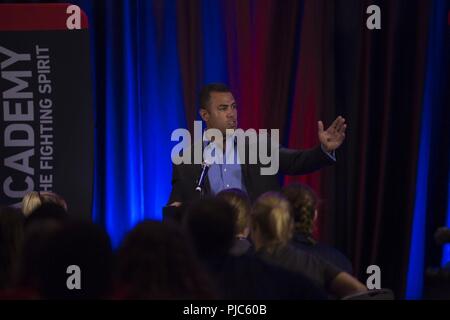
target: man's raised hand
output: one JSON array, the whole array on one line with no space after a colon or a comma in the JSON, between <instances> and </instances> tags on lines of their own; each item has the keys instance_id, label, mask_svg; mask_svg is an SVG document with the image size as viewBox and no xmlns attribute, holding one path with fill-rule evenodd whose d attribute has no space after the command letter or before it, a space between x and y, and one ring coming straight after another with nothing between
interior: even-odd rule
<instances>
[{"instance_id":1,"label":"man's raised hand","mask_svg":"<svg viewBox=\"0 0 450 320\"><path fill-rule=\"evenodd\" d=\"M319 140L322 145L327 152L331 152L337 149L343 142L345 138L345 131L347 126L343 117L339 116L334 121L326 131L324 128L322 121L318 121L318 134Z\"/></svg>"}]
</instances>

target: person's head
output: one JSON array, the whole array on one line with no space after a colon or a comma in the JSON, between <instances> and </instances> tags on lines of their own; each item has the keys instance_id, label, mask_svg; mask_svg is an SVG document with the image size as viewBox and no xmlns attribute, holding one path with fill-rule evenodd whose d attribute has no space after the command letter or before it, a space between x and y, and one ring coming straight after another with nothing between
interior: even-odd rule
<instances>
[{"instance_id":1,"label":"person's head","mask_svg":"<svg viewBox=\"0 0 450 320\"><path fill-rule=\"evenodd\" d=\"M38 206L27 216L25 216L24 227L24 232L25 238L22 253L20 259L18 281L19 286L31 289L39 292L40 287L43 282L42 278L46 271L45 259L42 258L48 247L51 243L50 238L66 224L70 219L64 207L52 202L48 202Z\"/></svg>"},{"instance_id":2,"label":"person's head","mask_svg":"<svg viewBox=\"0 0 450 320\"><path fill-rule=\"evenodd\" d=\"M47 202L40 205L29 214L29 215L25 217L25 229L28 230L30 226L35 224L39 224L44 221L50 221L56 224L61 224L66 221L69 220L69 216L65 208L59 204L51 202Z\"/></svg>"},{"instance_id":3,"label":"person's head","mask_svg":"<svg viewBox=\"0 0 450 320\"><path fill-rule=\"evenodd\" d=\"M16 280L18 287L25 288L34 291L38 296L39 287L42 282L42 275L47 271L42 257L45 251L49 247L50 240L55 233L63 227L64 223L62 222L51 219L38 220L25 226L24 231L24 240L23 247L20 254L18 276Z\"/></svg>"},{"instance_id":4,"label":"person's head","mask_svg":"<svg viewBox=\"0 0 450 320\"><path fill-rule=\"evenodd\" d=\"M236 236L240 236L247 237L249 234L250 208L250 201L247 194L243 190L232 188L234 189L227 189L222 191L217 194L217 197L223 199L231 205L235 209L236 215Z\"/></svg>"},{"instance_id":5,"label":"person's head","mask_svg":"<svg viewBox=\"0 0 450 320\"><path fill-rule=\"evenodd\" d=\"M209 286L208 281L191 245L184 233L177 226L154 221L145 221L138 224L125 238L118 252L118 281L125 291L126 298L141 299L187 299L210 298Z\"/></svg>"},{"instance_id":6,"label":"person's head","mask_svg":"<svg viewBox=\"0 0 450 320\"><path fill-rule=\"evenodd\" d=\"M51 192L41 192L33 191L26 194L22 200L22 211L25 216L28 216L35 210L40 206L45 203L53 203L59 205L67 211L67 205L65 201L62 197L55 193Z\"/></svg>"},{"instance_id":7,"label":"person's head","mask_svg":"<svg viewBox=\"0 0 450 320\"><path fill-rule=\"evenodd\" d=\"M267 192L260 196L256 201L251 210L251 236L257 250L263 248L269 250L269 251L278 246L283 246L287 244L292 237L293 231L293 220L291 215L289 202L280 193L274 192Z\"/></svg>"},{"instance_id":8,"label":"person's head","mask_svg":"<svg viewBox=\"0 0 450 320\"><path fill-rule=\"evenodd\" d=\"M95 299L108 298L111 293L112 284L113 254L109 236L101 227L89 222L79 222L66 223L54 229L50 228L39 247L39 256L34 257L36 265L28 267L37 269L34 273L36 288L43 299ZM73 285L76 289L68 289L68 284Z\"/></svg>"},{"instance_id":9,"label":"person's head","mask_svg":"<svg viewBox=\"0 0 450 320\"><path fill-rule=\"evenodd\" d=\"M24 217L20 210L12 207L0 207L0 289L4 289L13 286L13 279L18 268L19 256L23 243L24 233L23 229Z\"/></svg>"},{"instance_id":10,"label":"person's head","mask_svg":"<svg viewBox=\"0 0 450 320\"><path fill-rule=\"evenodd\" d=\"M199 98L200 107L199 112L201 117L205 122L209 129L215 128L220 130L225 137L226 129L237 129L237 105L233 96L229 89L226 85L219 83L212 83L203 87L200 93Z\"/></svg>"},{"instance_id":11,"label":"person's head","mask_svg":"<svg viewBox=\"0 0 450 320\"><path fill-rule=\"evenodd\" d=\"M235 229L235 211L232 206L228 204L225 200L217 198L204 198L193 203L188 210L183 221L184 226L191 238L198 255L202 258L225 257L228 253L234 241Z\"/></svg>"},{"instance_id":12,"label":"person's head","mask_svg":"<svg viewBox=\"0 0 450 320\"><path fill-rule=\"evenodd\" d=\"M295 232L299 232L307 236L312 236L314 228L315 221L317 218L317 212L318 198L314 191L308 186L301 184L293 184L283 188L282 191L283 195L287 198L290 203L294 220L294 226Z\"/></svg>"}]
</instances>

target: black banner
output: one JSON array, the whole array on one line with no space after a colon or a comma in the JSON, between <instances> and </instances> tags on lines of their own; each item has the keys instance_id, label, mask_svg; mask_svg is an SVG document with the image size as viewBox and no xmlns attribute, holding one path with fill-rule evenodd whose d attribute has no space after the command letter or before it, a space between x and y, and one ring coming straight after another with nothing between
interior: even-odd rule
<instances>
[{"instance_id":1,"label":"black banner","mask_svg":"<svg viewBox=\"0 0 450 320\"><path fill-rule=\"evenodd\" d=\"M31 26L32 30L22 30L19 19L11 19L12 28L0 23L0 169L0 205L13 205L19 203L24 195L30 191L51 191L59 194L66 199L70 212L85 217L90 216L93 184L93 126L92 97L89 52L89 36L87 28L68 29L66 24L56 26L50 30L41 30L40 26ZM69 17L66 9L70 5L45 5L38 7L32 5L35 14L43 14L56 11L60 18ZM27 5L13 6L1 5L0 9L5 16L5 10L10 10L10 15L19 15L29 9ZM47 19L45 28L49 29Z\"/></svg>"}]
</instances>

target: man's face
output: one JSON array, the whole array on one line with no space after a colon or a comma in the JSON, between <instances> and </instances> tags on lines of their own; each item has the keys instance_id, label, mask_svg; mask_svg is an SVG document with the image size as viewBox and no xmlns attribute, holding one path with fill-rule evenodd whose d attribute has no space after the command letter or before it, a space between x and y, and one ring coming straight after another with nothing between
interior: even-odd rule
<instances>
[{"instance_id":1,"label":"man's face","mask_svg":"<svg viewBox=\"0 0 450 320\"><path fill-rule=\"evenodd\" d=\"M209 106L205 109L200 108L200 114L209 129L215 128L218 129L225 135L227 129L237 129L237 106L233 96L230 92L210 92L210 101Z\"/></svg>"}]
</instances>

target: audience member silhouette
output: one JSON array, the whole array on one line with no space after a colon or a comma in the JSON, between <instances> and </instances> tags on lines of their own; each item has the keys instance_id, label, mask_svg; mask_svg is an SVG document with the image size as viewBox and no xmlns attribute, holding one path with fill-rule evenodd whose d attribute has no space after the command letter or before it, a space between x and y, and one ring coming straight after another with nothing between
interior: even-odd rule
<instances>
[{"instance_id":1,"label":"audience member silhouette","mask_svg":"<svg viewBox=\"0 0 450 320\"><path fill-rule=\"evenodd\" d=\"M304 251L298 249L289 244L292 238L294 222L290 210L289 202L281 194L274 192L268 192L259 197L252 208L251 219L251 233L257 256L267 262L294 272L298 272L313 280L319 286L323 288L333 295L339 297L362 292L367 290L363 284L349 274L323 260Z\"/></svg>"},{"instance_id":2,"label":"audience member silhouette","mask_svg":"<svg viewBox=\"0 0 450 320\"><path fill-rule=\"evenodd\" d=\"M249 252L249 250L253 251L252 245L248 238L250 229L249 230L250 212L250 201L247 194L242 190L232 188L234 189L227 189L222 191L217 194L217 197L223 199L232 206L236 213L235 218L235 235L234 242L230 250L230 254L236 256L240 256Z\"/></svg>"},{"instance_id":3,"label":"audience member silhouette","mask_svg":"<svg viewBox=\"0 0 450 320\"><path fill-rule=\"evenodd\" d=\"M6 290L12 288L16 270L17 271L20 252L22 248L24 237L23 225L24 221L24 217L20 210L10 207L2 207L0 210L0 290Z\"/></svg>"},{"instance_id":4,"label":"audience member silhouette","mask_svg":"<svg viewBox=\"0 0 450 320\"><path fill-rule=\"evenodd\" d=\"M23 197L21 205L22 205L22 211L25 216L29 216L29 215L43 204L51 203L56 204L62 207L67 213L67 205L65 200L59 195L55 193L51 192L43 192L33 191L28 193Z\"/></svg>"},{"instance_id":5,"label":"audience member silhouette","mask_svg":"<svg viewBox=\"0 0 450 320\"><path fill-rule=\"evenodd\" d=\"M221 294L220 298L231 299L308 299L317 300L326 299L326 293L304 276L290 272L264 262L252 255L232 256L229 252L234 240L236 232L236 212L225 200L218 198L205 198L192 204L185 215L183 224L190 235L199 256L209 272Z\"/></svg>"},{"instance_id":6,"label":"audience member silhouette","mask_svg":"<svg viewBox=\"0 0 450 320\"><path fill-rule=\"evenodd\" d=\"M318 256L328 262L335 265L350 274L353 273L352 265L349 259L342 253L338 250L332 247L319 242L313 237L313 233L318 216L318 197L314 191L308 186L301 184L292 184L282 188L282 193L290 203L294 220L294 232L291 243L298 248Z\"/></svg>"},{"instance_id":7,"label":"audience member silhouette","mask_svg":"<svg viewBox=\"0 0 450 320\"><path fill-rule=\"evenodd\" d=\"M177 226L154 221L144 221L139 224L126 236L118 252L118 278L121 298L130 299L210 299L216 297L213 287L204 270L197 258L193 249L187 238Z\"/></svg>"},{"instance_id":8,"label":"audience member silhouette","mask_svg":"<svg viewBox=\"0 0 450 320\"><path fill-rule=\"evenodd\" d=\"M22 286L36 290L40 298L47 299L102 299L110 297L112 288L113 255L109 237L102 228L92 223L78 221L64 222L48 219L33 223L27 231L28 238L25 246L21 282ZM41 230L37 230L38 225Z\"/></svg>"},{"instance_id":9,"label":"audience member silhouette","mask_svg":"<svg viewBox=\"0 0 450 320\"><path fill-rule=\"evenodd\" d=\"M44 203L31 212L25 218L24 226L25 224L25 231L32 225L36 223L38 224L44 222L52 222L60 224L70 220L70 216L68 215L66 211L61 205L54 203Z\"/></svg>"}]
</instances>

